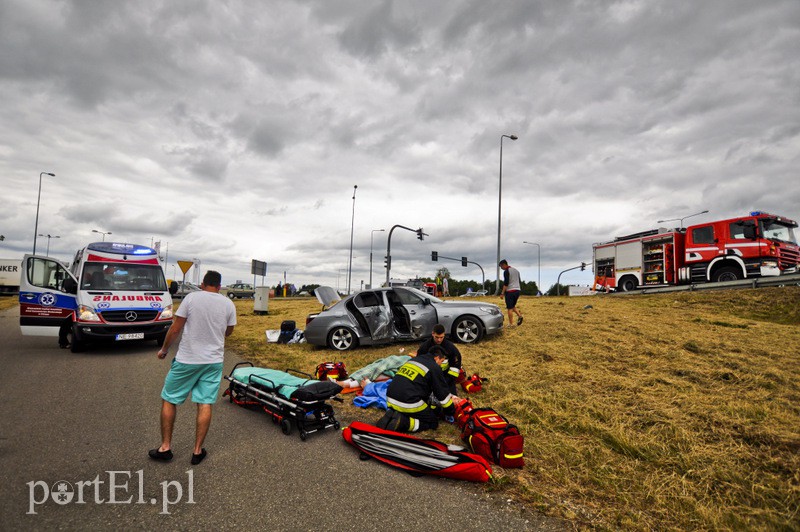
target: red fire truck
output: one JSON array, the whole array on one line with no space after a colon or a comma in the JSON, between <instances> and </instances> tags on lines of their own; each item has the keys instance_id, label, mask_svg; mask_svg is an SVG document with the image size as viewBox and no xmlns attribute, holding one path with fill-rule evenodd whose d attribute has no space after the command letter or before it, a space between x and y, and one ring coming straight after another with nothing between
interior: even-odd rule
<instances>
[{"instance_id":1,"label":"red fire truck","mask_svg":"<svg viewBox=\"0 0 800 532\"><path fill-rule=\"evenodd\" d=\"M757 211L742 217L710 222L677 229L655 229L616 238L612 241L593 245L593 265L595 276L595 290L630 291L640 287L728 281L765 276L777 276L797 272L800 265L800 249L794 230L799 223L781 216Z\"/></svg>"}]
</instances>

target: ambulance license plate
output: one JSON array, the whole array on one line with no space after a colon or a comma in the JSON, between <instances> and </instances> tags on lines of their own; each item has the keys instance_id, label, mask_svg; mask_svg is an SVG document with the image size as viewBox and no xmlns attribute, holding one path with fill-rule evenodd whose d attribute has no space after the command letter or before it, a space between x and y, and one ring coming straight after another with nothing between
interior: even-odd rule
<instances>
[{"instance_id":1,"label":"ambulance license plate","mask_svg":"<svg viewBox=\"0 0 800 532\"><path fill-rule=\"evenodd\" d=\"M117 334L115 338L117 342L118 341L125 340L129 340L144 339L144 333L140 332L141 333L135 333Z\"/></svg>"}]
</instances>

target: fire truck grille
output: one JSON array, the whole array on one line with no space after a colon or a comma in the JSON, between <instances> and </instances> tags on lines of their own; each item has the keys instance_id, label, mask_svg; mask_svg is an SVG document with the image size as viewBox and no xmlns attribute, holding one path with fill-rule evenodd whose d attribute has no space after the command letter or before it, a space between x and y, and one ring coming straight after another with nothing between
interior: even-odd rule
<instances>
[{"instance_id":1,"label":"fire truck grille","mask_svg":"<svg viewBox=\"0 0 800 532\"><path fill-rule=\"evenodd\" d=\"M781 269L790 268L800 265L800 252L797 250L780 247L779 250L779 265Z\"/></svg>"},{"instance_id":2,"label":"fire truck grille","mask_svg":"<svg viewBox=\"0 0 800 532\"><path fill-rule=\"evenodd\" d=\"M102 312L103 319L107 322L113 322L128 323L152 321L156 319L158 311L154 310L115 310L113 311L106 311Z\"/></svg>"}]
</instances>

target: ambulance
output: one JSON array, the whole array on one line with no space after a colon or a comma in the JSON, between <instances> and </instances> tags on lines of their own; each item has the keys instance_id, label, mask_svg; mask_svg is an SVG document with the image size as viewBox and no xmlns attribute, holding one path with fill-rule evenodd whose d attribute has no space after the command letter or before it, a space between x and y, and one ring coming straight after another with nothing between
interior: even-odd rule
<instances>
[{"instance_id":1,"label":"ambulance","mask_svg":"<svg viewBox=\"0 0 800 532\"><path fill-rule=\"evenodd\" d=\"M69 346L72 352L83 351L88 344L101 341L119 343L137 340L154 340L161 346L173 319L172 295L177 289L177 283L167 284L160 259L155 249L139 245L111 242L94 242L77 251L70 267L51 257L28 255L23 258L19 294L21 331L23 335L58 337L61 347Z\"/></svg>"}]
</instances>

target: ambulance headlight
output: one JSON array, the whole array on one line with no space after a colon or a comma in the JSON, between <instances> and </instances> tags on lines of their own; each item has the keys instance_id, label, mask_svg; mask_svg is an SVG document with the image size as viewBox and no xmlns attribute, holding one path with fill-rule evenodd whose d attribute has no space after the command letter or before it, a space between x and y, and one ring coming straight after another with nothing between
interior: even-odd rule
<instances>
[{"instance_id":1,"label":"ambulance headlight","mask_svg":"<svg viewBox=\"0 0 800 532\"><path fill-rule=\"evenodd\" d=\"M165 320L174 318L173 317L173 307L172 305L168 305L162 309L161 314L159 319Z\"/></svg>"},{"instance_id":2,"label":"ambulance headlight","mask_svg":"<svg viewBox=\"0 0 800 532\"><path fill-rule=\"evenodd\" d=\"M83 305L79 305L78 310L78 320L85 322L98 322L101 320L94 309L88 306Z\"/></svg>"}]
</instances>

